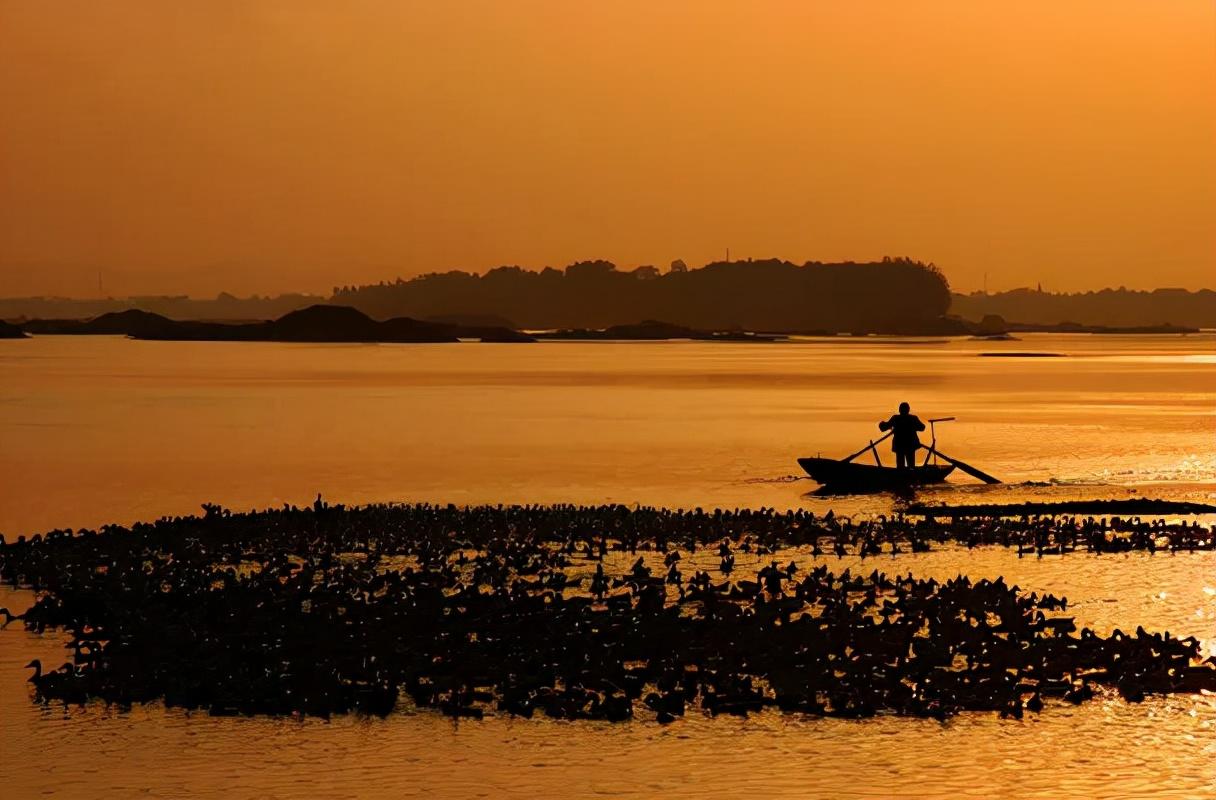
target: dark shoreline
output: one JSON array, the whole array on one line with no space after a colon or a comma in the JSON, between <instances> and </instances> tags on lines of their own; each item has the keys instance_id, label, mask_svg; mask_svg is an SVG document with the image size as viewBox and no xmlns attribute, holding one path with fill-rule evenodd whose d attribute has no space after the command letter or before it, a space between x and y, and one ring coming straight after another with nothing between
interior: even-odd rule
<instances>
[{"instance_id":1,"label":"dark shoreline","mask_svg":"<svg viewBox=\"0 0 1216 800\"><path fill-rule=\"evenodd\" d=\"M832 337L844 341L863 341L873 338L910 338L968 336L981 340L1016 340L1008 331L1110 334L1195 334L1199 330L1167 325L1121 329L1063 324L1056 326L1030 326L989 319L976 323L950 317L904 325L869 326L859 331L829 329L751 330L740 328L698 328L651 319L601 328L565 328L530 332L518 330L493 317L456 315L440 320L420 320L404 316L380 321L351 306L316 304L268 321L230 321L176 320L151 312L135 309L106 313L91 319L34 319L11 323L0 321L0 338L24 338L29 334L74 335L123 335L137 339L171 341L248 341L390 343L451 343L470 340L499 343L528 343L543 339L561 341L660 341L683 340L726 342L769 343L788 341L791 336ZM987 356L1042 356L1059 354L997 352L980 354Z\"/></svg>"},{"instance_id":2,"label":"dark shoreline","mask_svg":"<svg viewBox=\"0 0 1216 800\"><path fill-rule=\"evenodd\" d=\"M125 335L135 339L166 341L302 342L321 343L453 343L466 339L499 343L526 343L536 341L532 337L509 328L422 321L404 317L378 321L350 307L315 305L285 315L273 321L245 322L176 321L156 314L134 310L103 315L91 320L32 320L21 325L26 333L62 335Z\"/></svg>"}]
</instances>

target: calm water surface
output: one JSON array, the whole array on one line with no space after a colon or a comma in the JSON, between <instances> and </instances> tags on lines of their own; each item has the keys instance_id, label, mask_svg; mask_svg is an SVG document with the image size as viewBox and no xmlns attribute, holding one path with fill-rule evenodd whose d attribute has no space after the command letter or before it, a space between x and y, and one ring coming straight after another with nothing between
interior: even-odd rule
<instances>
[{"instance_id":1,"label":"calm water surface","mask_svg":"<svg viewBox=\"0 0 1216 800\"><path fill-rule=\"evenodd\" d=\"M847 504L803 499L809 480L787 485L800 455L844 456L880 434L875 424L906 399L922 417L957 416L940 427L942 450L1002 478L1008 485L988 489L963 476L940 499L1008 500L1028 494L1109 496L1141 491L1208 494L1216 488L1216 334L1183 337L1029 335L1019 342L853 340L770 345L710 343L541 343L533 345L314 345L129 341L118 337L45 337L0 343L0 529L9 534L195 512L204 500L239 508L311 501L317 491L345 503L403 499L457 502L638 502L668 506ZM1062 353L1062 358L984 358L977 354L1004 350Z\"/></svg>"},{"instance_id":2,"label":"calm water surface","mask_svg":"<svg viewBox=\"0 0 1216 800\"><path fill-rule=\"evenodd\" d=\"M461 503L553 501L834 508L851 514L889 511L891 498L827 499L807 495L814 485L796 478L795 456L848 454L877 434L875 424L905 398L922 417L958 416L940 429L942 449L1005 479L1001 487L976 486L964 476L929 499L987 502L1040 498L1159 496L1213 501L1216 496L1216 337L1110 337L1031 335L1018 342L924 341L813 341L773 346L681 343L546 343L534 345L309 345L139 342L107 337L47 337L0 343L0 530L8 535L192 512L205 500L242 508L309 501L318 490L337 503L417 498ZM62 637L0 630L0 777L8 797L371 797L816 796L1216 797L1216 697L1174 697L1132 706L1112 696L1078 708L1056 706L1017 722L971 713L944 724L892 718L855 722L766 714L743 720L690 717L665 729L642 721L619 725L497 719L457 725L437 714L403 712L387 720L231 720L140 707L130 712L44 710L31 705L22 667L32 657L62 658ZM1102 630L1139 625L1202 638L1208 653L1216 653L1216 553L1020 559L1003 551L950 550L865 563L944 579L963 571L1069 596L1079 622ZM1061 353L1059 358L983 358L977 354L1002 350ZM20 609L32 601L29 592L0 592L0 605Z\"/></svg>"}]
</instances>

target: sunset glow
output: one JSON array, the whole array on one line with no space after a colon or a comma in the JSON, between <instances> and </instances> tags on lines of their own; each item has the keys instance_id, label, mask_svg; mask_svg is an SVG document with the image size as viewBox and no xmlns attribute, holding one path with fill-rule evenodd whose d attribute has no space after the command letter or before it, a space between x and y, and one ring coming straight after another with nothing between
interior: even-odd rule
<instances>
[{"instance_id":1,"label":"sunset glow","mask_svg":"<svg viewBox=\"0 0 1216 800\"><path fill-rule=\"evenodd\" d=\"M962 290L1036 285L1054 289L1212 285L1216 254L1216 10L1209 0L1082 0L1067 3L887 2L489 2L421 3L222 0L6 3L0 5L0 263L4 294L95 295L99 270L109 294L323 291L340 282L365 282L451 268L482 270L507 262L533 268L601 257L625 266L736 257L841 260L903 255L937 263Z\"/></svg>"}]
</instances>

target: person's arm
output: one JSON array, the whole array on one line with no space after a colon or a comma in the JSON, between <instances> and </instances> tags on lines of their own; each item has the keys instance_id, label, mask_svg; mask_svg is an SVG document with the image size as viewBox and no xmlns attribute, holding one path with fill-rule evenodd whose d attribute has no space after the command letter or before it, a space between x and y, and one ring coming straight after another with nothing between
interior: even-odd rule
<instances>
[{"instance_id":1,"label":"person's arm","mask_svg":"<svg viewBox=\"0 0 1216 800\"><path fill-rule=\"evenodd\" d=\"M879 421L878 426L881 431L887 431L891 428L891 424L889 420Z\"/></svg>"},{"instance_id":2,"label":"person's arm","mask_svg":"<svg viewBox=\"0 0 1216 800\"><path fill-rule=\"evenodd\" d=\"M923 421L921 421L919 417L916 417L916 430L921 431L925 431L926 427Z\"/></svg>"}]
</instances>

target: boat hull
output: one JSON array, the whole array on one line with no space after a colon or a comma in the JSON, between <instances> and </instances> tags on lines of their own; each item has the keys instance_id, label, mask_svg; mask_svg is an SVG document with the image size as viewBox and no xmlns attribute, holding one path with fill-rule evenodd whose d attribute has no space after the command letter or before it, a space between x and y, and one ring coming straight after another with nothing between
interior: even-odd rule
<instances>
[{"instance_id":1,"label":"boat hull","mask_svg":"<svg viewBox=\"0 0 1216 800\"><path fill-rule=\"evenodd\" d=\"M799 458L798 463L810 477L827 488L848 491L875 491L907 489L913 487L944 482L953 469L953 465L927 465L901 469L822 458Z\"/></svg>"}]
</instances>

